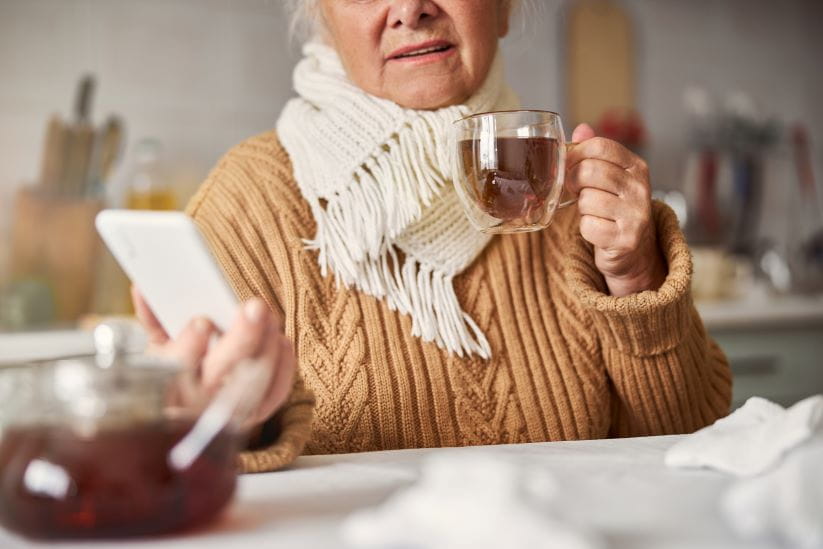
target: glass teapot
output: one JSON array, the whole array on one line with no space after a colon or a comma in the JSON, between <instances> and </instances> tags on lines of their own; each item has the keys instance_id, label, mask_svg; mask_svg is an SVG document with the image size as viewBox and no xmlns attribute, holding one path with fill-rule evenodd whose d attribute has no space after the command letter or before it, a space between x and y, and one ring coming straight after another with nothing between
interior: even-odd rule
<instances>
[{"instance_id":1,"label":"glass teapot","mask_svg":"<svg viewBox=\"0 0 823 549\"><path fill-rule=\"evenodd\" d=\"M107 538L159 534L203 525L213 518L229 503L235 490L237 454L243 444L242 425L260 403L270 370L254 360L237 364L217 393L207 394L198 381L196 373L170 361L143 355L126 355L127 331L118 324L103 324L94 331L96 355L0 368L0 525L31 538Z\"/></svg>"}]
</instances>

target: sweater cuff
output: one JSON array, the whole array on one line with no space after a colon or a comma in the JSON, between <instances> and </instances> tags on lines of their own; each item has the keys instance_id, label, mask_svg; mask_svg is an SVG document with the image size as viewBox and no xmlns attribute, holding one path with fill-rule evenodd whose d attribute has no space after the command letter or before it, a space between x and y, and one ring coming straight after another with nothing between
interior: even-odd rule
<instances>
[{"instance_id":1,"label":"sweater cuff","mask_svg":"<svg viewBox=\"0 0 823 549\"><path fill-rule=\"evenodd\" d=\"M241 452L238 459L241 473L255 473L272 471L286 467L301 455L310 437L314 405L313 395L307 392L302 397L289 403L275 418L279 427L279 433L275 441L267 446L247 451Z\"/></svg>"},{"instance_id":2,"label":"sweater cuff","mask_svg":"<svg viewBox=\"0 0 823 549\"><path fill-rule=\"evenodd\" d=\"M658 241L668 265L668 275L657 291L646 291L623 297L615 297L607 294L607 288L602 275L595 266L592 246L576 230L571 239L570 252L565 261L565 277L571 289L592 318L595 329L604 345L618 349L621 353L637 356L654 356L668 351L679 345L688 329L692 316L693 308L690 289L692 269L691 254L673 211L665 204L655 201L652 206Z\"/></svg>"}]
</instances>

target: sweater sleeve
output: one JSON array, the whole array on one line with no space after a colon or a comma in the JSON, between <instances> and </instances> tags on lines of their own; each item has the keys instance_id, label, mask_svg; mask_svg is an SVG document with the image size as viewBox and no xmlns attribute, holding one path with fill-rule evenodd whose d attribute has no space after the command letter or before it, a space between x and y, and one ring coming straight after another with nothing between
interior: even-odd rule
<instances>
[{"instance_id":1,"label":"sweater sleeve","mask_svg":"<svg viewBox=\"0 0 823 549\"><path fill-rule=\"evenodd\" d=\"M237 152L229 152L211 173L187 206L186 213L194 219L239 299L244 301L254 296L260 296L275 313L283 316L287 335L293 338L293 326L285 313L284 300L287 296L282 295L277 257L286 246L282 232L282 223L250 218L243 202L254 198L255 174L246 169ZM271 471L287 466L302 453L310 435L314 406L314 395L304 386L298 365L298 371L293 389L287 402L276 414L264 423L253 447L241 453L239 459L242 471L246 473Z\"/></svg>"},{"instance_id":2,"label":"sweater sleeve","mask_svg":"<svg viewBox=\"0 0 823 549\"><path fill-rule=\"evenodd\" d=\"M604 363L611 382L612 403L610 435L619 437L684 433L692 432L729 413L731 397L731 373L727 359L717 344L709 338L692 301L690 289L692 264L690 252L673 211L662 203L654 202L652 211L659 241L668 265L668 274L660 289L618 298L608 295L604 279L595 266L592 247L575 231L565 267L567 282L590 316L600 345Z\"/></svg>"}]
</instances>

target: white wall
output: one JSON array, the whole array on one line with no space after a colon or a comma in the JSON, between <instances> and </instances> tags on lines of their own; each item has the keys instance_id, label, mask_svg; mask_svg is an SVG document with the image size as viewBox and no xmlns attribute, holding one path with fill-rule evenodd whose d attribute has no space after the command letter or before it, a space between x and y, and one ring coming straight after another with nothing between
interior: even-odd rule
<instances>
[{"instance_id":1,"label":"white wall","mask_svg":"<svg viewBox=\"0 0 823 549\"><path fill-rule=\"evenodd\" d=\"M283 103L291 94L291 71L296 47L289 48L280 0L0 0L0 217L0 247L7 224L10 189L37 177L44 125L52 111L69 115L77 77L88 70L96 74L99 86L94 112L97 122L113 111L126 117L130 137L155 136L167 145L167 173L176 183L193 188L225 150L243 138L272 127ZM818 181L823 177L823 36L818 29L823 17L823 2L812 0L624 0L636 22L639 39L639 105L646 118L652 139L649 154L657 186L677 186L685 123L681 100L683 87L698 83L719 94L737 90L749 91L770 113L788 120L805 120L811 128L816 152ZM560 31L562 0L538 0L543 18L515 24L506 48L509 78L527 105L562 110Z\"/></svg>"},{"instance_id":2,"label":"white wall","mask_svg":"<svg viewBox=\"0 0 823 549\"><path fill-rule=\"evenodd\" d=\"M277 0L19 0L0 0L0 74L7 75L0 90L0 186L16 185L37 175L41 141L47 116L56 111L69 116L76 82L80 74L93 71L99 84L94 113L99 122L109 113L116 112L126 117L130 137L155 136L165 141L174 178L200 179L223 151L246 136L273 126L279 109L290 94L291 59L288 52L284 20Z\"/></svg>"}]
</instances>

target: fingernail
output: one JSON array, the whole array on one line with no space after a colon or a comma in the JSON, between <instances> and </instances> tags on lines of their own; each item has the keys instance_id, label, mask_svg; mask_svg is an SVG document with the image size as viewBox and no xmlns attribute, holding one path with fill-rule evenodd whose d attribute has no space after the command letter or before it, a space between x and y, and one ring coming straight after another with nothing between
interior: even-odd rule
<instances>
[{"instance_id":1,"label":"fingernail","mask_svg":"<svg viewBox=\"0 0 823 549\"><path fill-rule=\"evenodd\" d=\"M203 317L197 317L194 322L194 328L197 332L202 333L208 333L211 329L211 324L209 320Z\"/></svg>"},{"instance_id":2,"label":"fingernail","mask_svg":"<svg viewBox=\"0 0 823 549\"><path fill-rule=\"evenodd\" d=\"M250 322L255 323L261 322L266 312L266 305L261 299L253 299L244 304L244 313L246 317Z\"/></svg>"}]
</instances>

